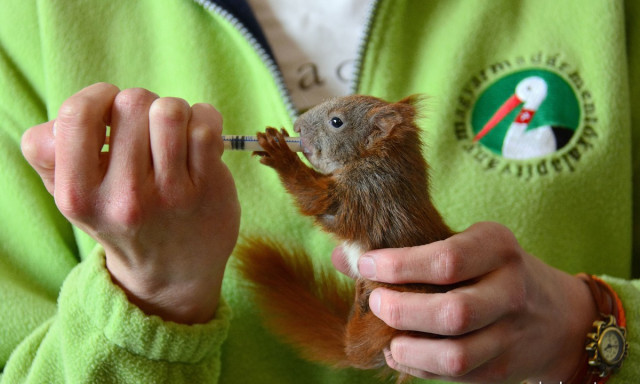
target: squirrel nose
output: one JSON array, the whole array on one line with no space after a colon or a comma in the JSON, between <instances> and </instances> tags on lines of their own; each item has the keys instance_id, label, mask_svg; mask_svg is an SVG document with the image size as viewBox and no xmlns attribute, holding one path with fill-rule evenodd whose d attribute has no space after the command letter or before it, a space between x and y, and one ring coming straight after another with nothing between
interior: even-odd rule
<instances>
[{"instance_id":1,"label":"squirrel nose","mask_svg":"<svg viewBox=\"0 0 640 384\"><path fill-rule=\"evenodd\" d=\"M294 132L298 133L300 134L302 130L303 127L301 126L303 125L300 119L298 119L294 124Z\"/></svg>"}]
</instances>

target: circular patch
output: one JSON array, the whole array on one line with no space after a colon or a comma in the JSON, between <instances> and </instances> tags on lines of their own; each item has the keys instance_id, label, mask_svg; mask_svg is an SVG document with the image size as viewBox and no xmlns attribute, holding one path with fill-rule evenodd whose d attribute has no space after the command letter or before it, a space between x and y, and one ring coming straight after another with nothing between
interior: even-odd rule
<instances>
[{"instance_id":1,"label":"circular patch","mask_svg":"<svg viewBox=\"0 0 640 384\"><path fill-rule=\"evenodd\" d=\"M581 119L580 103L572 87L564 78L553 72L542 69L528 69L506 75L488 86L480 95L472 108L470 120L473 141L477 142L491 151L507 159L531 159L550 155L567 145L578 129Z\"/></svg>"}]
</instances>

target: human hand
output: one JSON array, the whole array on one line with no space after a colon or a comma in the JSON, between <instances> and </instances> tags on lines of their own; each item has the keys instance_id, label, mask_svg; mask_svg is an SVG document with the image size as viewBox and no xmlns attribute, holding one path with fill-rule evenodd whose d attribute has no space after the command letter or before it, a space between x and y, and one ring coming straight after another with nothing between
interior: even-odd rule
<instances>
[{"instance_id":1,"label":"human hand","mask_svg":"<svg viewBox=\"0 0 640 384\"><path fill-rule=\"evenodd\" d=\"M567 381L583 362L584 340L598 315L589 290L581 280L549 266L523 251L514 236L507 228L495 223L478 223L446 240L418 247L369 251L358 260L359 271L365 278L388 283L423 283L441 285L464 284L448 292L440 294L407 293L380 288L373 291L369 300L370 309L388 325L396 329L417 331L443 336L443 338L400 336L393 339L389 351L385 352L387 363L391 368L422 378L481 383L512 383L527 380L533 383ZM341 249L337 248L332 258L337 268L347 274Z\"/></svg>"},{"instance_id":2,"label":"human hand","mask_svg":"<svg viewBox=\"0 0 640 384\"><path fill-rule=\"evenodd\" d=\"M211 105L202 104L188 105L183 99L163 98L143 89L129 89L121 91L111 84L98 83L81 90L63 103L56 120L32 127L23 136L22 147L25 157L39 174L63 215L103 245L106 255L106 265L115 283L121 286L130 300L148 314L158 315L167 320L184 323L206 322L214 316L219 300L222 278L227 260L237 241L240 209L232 176L221 159L223 144L221 137L222 117ZM107 126L111 126L109 152L102 152Z\"/></svg>"}]
</instances>

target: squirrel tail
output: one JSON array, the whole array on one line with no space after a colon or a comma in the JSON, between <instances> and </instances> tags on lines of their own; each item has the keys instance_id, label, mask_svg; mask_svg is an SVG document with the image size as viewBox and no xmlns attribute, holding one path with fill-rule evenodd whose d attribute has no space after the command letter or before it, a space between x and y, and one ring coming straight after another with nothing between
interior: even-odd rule
<instances>
[{"instance_id":1,"label":"squirrel tail","mask_svg":"<svg viewBox=\"0 0 640 384\"><path fill-rule=\"evenodd\" d=\"M312 260L304 251L288 249L269 240L258 238L249 238L239 243L235 253L238 270L249 283L262 314L267 328L298 350L302 357L309 360L338 367L348 367L345 351L345 332L354 294L354 288L336 275L314 267Z\"/></svg>"}]
</instances>

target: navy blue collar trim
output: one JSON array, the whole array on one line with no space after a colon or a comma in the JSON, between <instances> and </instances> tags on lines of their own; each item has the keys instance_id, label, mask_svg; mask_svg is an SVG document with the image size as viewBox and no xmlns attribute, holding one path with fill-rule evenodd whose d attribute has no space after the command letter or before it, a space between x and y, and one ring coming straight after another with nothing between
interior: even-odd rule
<instances>
[{"instance_id":1,"label":"navy blue collar trim","mask_svg":"<svg viewBox=\"0 0 640 384\"><path fill-rule=\"evenodd\" d=\"M222 7L242 23L275 62L275 58L261 27L258 22L248 2L244 0L209 0L210 2Z\"/></svg>"}]
</instances>

